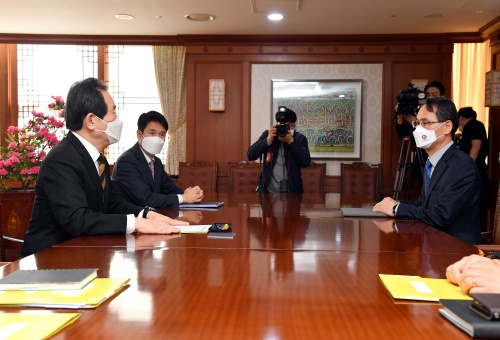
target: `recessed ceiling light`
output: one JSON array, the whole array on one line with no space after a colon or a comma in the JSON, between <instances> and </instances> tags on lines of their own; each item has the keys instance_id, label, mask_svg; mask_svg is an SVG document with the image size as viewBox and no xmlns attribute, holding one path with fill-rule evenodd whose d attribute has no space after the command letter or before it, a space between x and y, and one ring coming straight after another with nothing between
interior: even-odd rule
<instances>
[{"instance_id":1,"label":"recessed ceiling light","mask_svg":"<svg viewBox=\"0 0 500 340\"><path fill-rule=\"evenodd\" d=\"M278 21L283 19L283 15L280 13L272 13L268 15L268 19L274 21Z\"/></svg>"},{"instance_id":2,"label":"recessed ceiling light","mask_svg":"<svg viewBox=\"0 0 500 340\"><path fill-rule=\"evenodd\" d=\"M185 18L189 20L196 21L211 21L215 20L215 16L209 14L203 13L195 13L193 14L185 15Z\"/></svg>"},{"instance_id":3,"label":"recessed ceiling light","mask_svg":"<svg viewBox=\"0 0 500 340\"><path fill-rule=\"evenodd\" d=\"M117 14L114 16L118 19L125 20L132 20L134 17L132 15L126 14Z\"/></svg>"},{"instance_id":4,"label":"recessed ceiling light","mask_svg":"<svg viewBox=\"0 0 500 340\"><path fill-rule=\"evenodd\" d=\"M436 18L440 18L443 17L443 14L439 13L434 13L436 14L431 14L425 15L425 18L432 19Z\"/></svg>"}]
</instances>

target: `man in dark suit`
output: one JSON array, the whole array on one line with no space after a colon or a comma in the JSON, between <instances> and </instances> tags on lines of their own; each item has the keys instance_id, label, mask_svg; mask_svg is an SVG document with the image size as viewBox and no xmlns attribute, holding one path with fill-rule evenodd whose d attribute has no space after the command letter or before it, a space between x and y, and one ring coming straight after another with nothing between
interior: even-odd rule
<instances>
[{"instance_id":1,"label":"man in dark suit","mask_svg":"<svg viewBox=\"0 0 500 340\"><path fill-rule=\"evenodd\" d=\"M125 234L134 232L158 234L172 234L180 231L172 225L184 225L188 223L175 220L152 211L147 207L130 204L112 193L113 184L110 179L109 166L102 153L105 148L120 139L122 125L116 113L116 106L105 85L95 78L90 78L73 84L68 94L66 106L66 126L70 131L62 141L48 153L42 164L35 187L36 195L29 227L25 236L21 254L24 257L75 237L83 235Z\"/></svg>"},{"instance_id":2,"label":"man in dark suit","mask_svg":"<svg viewBox=\"0 0 500 340\"><path fill-rule=\"evenodd\" d=\"M417 114L416 128L413 134L417 147L425 149L429 157L424 168L424 183L421 194L417 202L399 202L387 197L374 206L373 210L382 213L399 218L416 219L472 244L480 243L480 177L478 169L473 159L464 153L459 151L453 142L454 134L458 127L458 115L454 103L449 99L437 97L428 99ZM427 173L428 180L425 179Z\"/></svg>"},{"instance_id":3,"label":"man in dark suit","mask_svg":"<svg viewBox=\"0 0 500 340\"><path fill-rule=\"evenodd\" d=\"M139 116L137 134L138 142L118 158L115 164L112 177L113 181L117 184L114 188L114 192L130 202L142 206L150 206L154 208L174 207L184 202L189 203L200 202L203 197L203 192L198 186L184 190L178 187L166 172L160 159L154 155L161 152L165 141L168 129L168 123L163 115L155 111L150 111Z\"/></svg>"}]
</instances>

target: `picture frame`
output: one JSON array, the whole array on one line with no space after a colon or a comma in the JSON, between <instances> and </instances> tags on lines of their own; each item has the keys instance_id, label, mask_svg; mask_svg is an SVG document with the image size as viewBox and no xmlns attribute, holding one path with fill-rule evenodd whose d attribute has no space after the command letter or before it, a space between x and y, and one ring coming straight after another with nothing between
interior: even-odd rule
<instances>
[{"instance_id":1,"label":"picture frame","mask_svg":"<svg viewBox=\"0 0 500 340\"><path fill-rule=\"evenodd\" d=\"M362 108L362 97L363 79L312 80L290 79L272 79L272 92L271 125L276 124L275 115L280 106L286 106L297 114L296 130L307 137L311 158L316 159L354 160L361 160Z\"/></svg>"}]
</instances>

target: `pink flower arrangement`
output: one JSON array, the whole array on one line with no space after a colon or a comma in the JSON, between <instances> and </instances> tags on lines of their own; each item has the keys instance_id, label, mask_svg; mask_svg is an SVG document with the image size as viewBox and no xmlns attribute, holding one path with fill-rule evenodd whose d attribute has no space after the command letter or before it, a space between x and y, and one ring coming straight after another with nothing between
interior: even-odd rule
<instances>
[{"instance_id":1,"label":"pink flower arrangement","mask_svg":"<svg viewBox=\"0 0 500 340\"><path fill-rule=\"evenodd\" d=\"M33 118L23 127L9 126L7 130L7 147L2 148L0 152L0 189L5 189L5 180L15 180L20 181L23 189L27 189L36 179L40 169L40 165L49 149L59 143L57 133L60 128L64 127L64 122L40 112L32 111ZM61 97L52 96L54 101L48 105L49 110L60 110L59 117L64 116L65 102Z\"/></svg>"}]
</instances>

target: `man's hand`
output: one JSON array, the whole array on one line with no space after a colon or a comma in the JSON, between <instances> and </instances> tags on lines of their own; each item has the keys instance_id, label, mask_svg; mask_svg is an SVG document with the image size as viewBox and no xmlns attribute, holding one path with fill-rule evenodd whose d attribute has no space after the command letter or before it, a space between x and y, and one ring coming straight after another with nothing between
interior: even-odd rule
<instances>
[{"instance_id":1,"label":"man's hand","mask_svg":"<svg viewBox=\"0 0 500 340\"><path fill-rule=\"evenodd\" d=\"M166 216L160 214L153 211L149 211L146 218L135 218L136 226L135 224L136 232L150 234L168 234L179 233L180 230L173 226L181 226L190 224L184 221L176 220Z\"/></svg>"},{"instance_id":2,"label":"man's hand","mask_svg":"<svg viewBox=\"0 0 500 340\"><path fill-rule=\"evenodd\" d=\"M196 187L190 187L186 189L182 195L184 204L185 203L193 203L202 201L203 197L203 190L198 186L194 186Z\"/></svg>"},{"instance_id":3,"label":"man's hand","mask_svg":"<svg viewBox=\"0 0 500 340\"><path fill-rule=\"evenodd\" d=\"M459 285L460 289L466 294L473 293L500 293L500 260L494 260L477 255L471 255L465 257L461 260L449 266L446 270L446 278L452 283Z\"/></svg>"},{"instance_id":4,"label":"man's hand","mask_svg":"<svg viewBox=\"0 0 500 340\"><path fill-rule=\"evenodd\" d=\"M273 125L269 128L268 132L268 136L267 138L268 144L271 144L274 139L277 135L277 132L276 127L277 126Z\"/></svg>"},{"instance_id":5,"label":"man's hand","mask_svg":"<svg viewBox=\"0 0 500 340\"><path fill-rule=\"evenodd\" d=\"M372 210L376 212L380 212L392 217L394 217L393 209L394 205L398 204L398 201L394 200L393 199L389 197L385 197L385 198L374 206Z\"/></svg>"}]
</instances>

